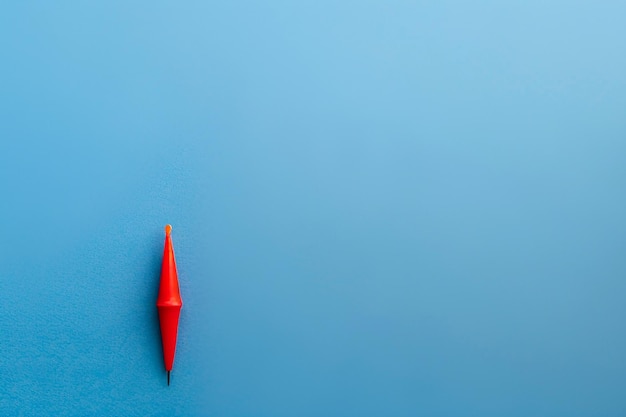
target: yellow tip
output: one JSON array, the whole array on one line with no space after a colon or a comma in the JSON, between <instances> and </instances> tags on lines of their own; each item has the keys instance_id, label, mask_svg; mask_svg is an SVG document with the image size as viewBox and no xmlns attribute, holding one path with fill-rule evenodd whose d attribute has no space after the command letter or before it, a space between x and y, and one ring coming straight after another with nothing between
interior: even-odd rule
<instances>
[{"instance_id":1,"label":"yellow tip","mask_svg":"<svg viewBox=\"0 0 626 417\"><path fill-rule=\"evenodd\" d=\"M168 224L168 225L165 226L165 230L166 236L169 236L170 235L172 230L172 226Z\"/></svg>"}]
</instances>

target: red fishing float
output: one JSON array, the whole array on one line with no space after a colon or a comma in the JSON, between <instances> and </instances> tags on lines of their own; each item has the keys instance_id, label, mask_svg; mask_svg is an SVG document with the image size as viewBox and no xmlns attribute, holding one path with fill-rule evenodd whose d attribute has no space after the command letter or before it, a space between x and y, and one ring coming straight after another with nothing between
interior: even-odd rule
<instances>
[{"instance_id":1,"label":"red fishing float","mask_svg":"<svg viewBox=\"0 0 626 417\"><path fill-rule=\"evenodd\" d=\"M177 340L178 325L182 301L180 294L175 258L171 238L171 224L165 227L165 245L161 273L159 292L156 305L158 309L162 340L164 363L167 374L168 387L170 383L170 374L173 367Z\"/></svg>"}]
</instances>

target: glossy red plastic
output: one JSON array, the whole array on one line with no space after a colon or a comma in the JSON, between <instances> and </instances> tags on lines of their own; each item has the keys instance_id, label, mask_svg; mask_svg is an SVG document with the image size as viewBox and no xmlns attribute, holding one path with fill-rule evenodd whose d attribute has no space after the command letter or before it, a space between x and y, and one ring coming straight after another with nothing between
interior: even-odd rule
<instances>
[{"instance_id":1,"label":"glossy red plastic","mask_svg":"<svg viewBox=\"0 0 626 417\"><path fill-rule=\"evenodd\" d=\"M156 305L157 305L159 315L163 349L164 361L165 368L168 373L168 386L169 384L169 373L173 368L177 339L178 325L182 301L179 288L175 258L171 237L171 226L167 225L165 229L166 233L163 259L162 264L159 292Z\"/></svg>"}]
</instances>

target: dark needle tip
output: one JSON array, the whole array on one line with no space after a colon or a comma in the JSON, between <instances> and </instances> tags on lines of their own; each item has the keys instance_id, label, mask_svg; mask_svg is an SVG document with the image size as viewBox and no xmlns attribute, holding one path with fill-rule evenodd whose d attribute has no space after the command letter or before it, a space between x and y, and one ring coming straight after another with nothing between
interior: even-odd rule
<instances>
[{"instance_id":1,"label":"dark needle tip","mask_svg":"<svg viewBox=\"0 0 626 417\"><path fill-rule=\"evenodd\" d=\"M170 384L170 372L172 371L167 371L167 383L169 387Z\"/></svg>"}]
</instances>

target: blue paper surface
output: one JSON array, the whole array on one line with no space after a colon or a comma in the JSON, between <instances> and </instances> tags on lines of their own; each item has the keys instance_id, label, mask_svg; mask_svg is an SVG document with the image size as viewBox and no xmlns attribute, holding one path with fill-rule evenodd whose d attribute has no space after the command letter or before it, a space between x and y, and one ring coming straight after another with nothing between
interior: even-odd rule
<instances>
[{"instance_id":1,"label":"blue paper surface","mask_svg":"<svg viewBox=\"0 0 626 417\"><path fill-rule=\"evenodd\" d=\"M244 2L16 2L0 5L0 415L7 416L457 416L624 416L626 412L626 192L626 62L624 2L466 1L411 2L387 1ZM171 222L184 304L172 385L167 388L155 305L165 224Z\"/></svg>"}]
</instances>

